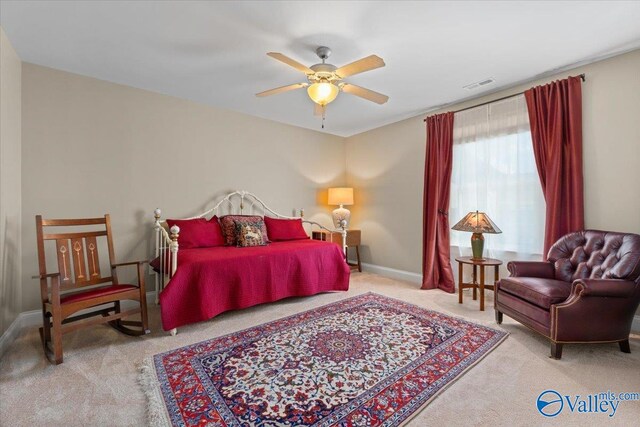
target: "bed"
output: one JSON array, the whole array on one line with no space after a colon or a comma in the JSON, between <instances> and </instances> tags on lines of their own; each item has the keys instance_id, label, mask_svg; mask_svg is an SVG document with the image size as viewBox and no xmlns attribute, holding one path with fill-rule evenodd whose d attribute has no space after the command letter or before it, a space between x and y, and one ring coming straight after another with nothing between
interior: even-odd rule
<instances>
[{"instance_id":1,"label":"bed","mask_svg":"<svg viewBox=\"0 0 640 427\"><path fill-rule=\"evenodd\" d=\"M275 241L263 246L244 247L222 246L180 249L180 230L178 226L168 227L167 220L162 220L160 208L155 210L155 259L153 265L156 276L156 301L160 304L163 329L175 335L178 327L210 319L226 311L245 308L290 297L315 295L322 292L345 291L349 288L350 269L345 260L346 231L329 229L315 222L304 219L304 213L300 210L300 217L291 217L276 213L256 196L246 191L235 191L225 196L208 211L185 220L232 215L256 215L283 220L297 220L302 222L306 229L318 228L330 231L339 231L343 241L331 242L303 238L295 240Z\"/></svg>"}]
</instances>

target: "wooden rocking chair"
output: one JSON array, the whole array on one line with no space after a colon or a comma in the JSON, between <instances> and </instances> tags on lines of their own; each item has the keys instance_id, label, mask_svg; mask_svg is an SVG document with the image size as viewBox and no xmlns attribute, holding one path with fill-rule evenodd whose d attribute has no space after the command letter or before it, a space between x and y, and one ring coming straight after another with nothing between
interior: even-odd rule
<instances>
[{"instance_id":1,"label":"wooden rocking chair","mask_svg":"<svg viewBox=\"0 0 640 427\"><path fill-rule=\"evenodd\" d=\"M143 335L150 332L148 326L145 285L144 280L144 264L148 261L139 261L116 264L111 231L110 218L108 214L101 218L75 219L43 219L41 215L36 216L36 222L39 275L41 292L42 303L43 325L40 332L45 354L49 360L56 364L63 363L62 334L84 327L101 323L106 323L127 335ZM111 276L101 276L97 237L106 236ZM116 267L137 266L138 286L118 283ZM55 241L58 273L47 273L47 264L45 256L45 241ZM120 304L121 300L133 300L139 302L137 307L123 311ZM46 234L44 228L57 226L73 230L55 234ZM142 321L129 321L121 319L139 313ZM88 226L94 229L98 226L98 231L87 231ZM75 231L76 227L82 227L84 231Z\"/></svg>"}]
</instances>

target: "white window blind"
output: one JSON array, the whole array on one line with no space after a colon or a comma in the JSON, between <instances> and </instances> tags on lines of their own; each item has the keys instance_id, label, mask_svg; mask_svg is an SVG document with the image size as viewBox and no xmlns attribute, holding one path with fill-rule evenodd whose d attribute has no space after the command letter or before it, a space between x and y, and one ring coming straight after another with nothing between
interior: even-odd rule
<instances>
[{"instance_id":1,"label":"white window blind","mask_svg":"<svg viewBox=\"0 0 640 427\"><path fill-rule=\"evenodd\" d=\"M451 227L469 212L478 210L486 213L504 233L495 235L485 234L485 255L507 261L514 259L540 259L543 251L545 204L534 157L525 97L521 95L457 113L454 118L454 134L453 163L449 217ZM452 255L470 255L470 233L451 230Z\"/></svg>"}]
</instances>

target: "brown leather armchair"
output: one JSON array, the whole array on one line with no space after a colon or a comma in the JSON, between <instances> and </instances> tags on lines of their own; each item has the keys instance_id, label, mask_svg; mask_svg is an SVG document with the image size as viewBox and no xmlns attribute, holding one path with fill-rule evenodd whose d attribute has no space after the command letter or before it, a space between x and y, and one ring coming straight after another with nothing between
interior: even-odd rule
<instances>
[{"instance_id":1,"label":"brown leather armchair","mask_svg":"<svg viewBox=\"0 0 640 427\"><path fill-rule=\"evenodd\" d=\"M557 241L550 250L546 262L510 262L507 266L511 276L498 281L495 292L495 308L496 320L499 325L505 314L551 340L551 358L560 359L562 354L562 345L566 343L595 343L618 342L621 350L630 353L629 336L634 315L640 303L640 235L592 230L570 233Z\"/></svg>"}]
</instances>

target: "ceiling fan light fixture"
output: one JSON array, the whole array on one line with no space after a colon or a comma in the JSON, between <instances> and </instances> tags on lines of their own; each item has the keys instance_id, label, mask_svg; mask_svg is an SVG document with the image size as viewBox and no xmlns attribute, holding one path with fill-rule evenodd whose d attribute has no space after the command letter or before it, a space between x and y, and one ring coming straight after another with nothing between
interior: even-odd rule
<instances>
[{"instance_id":1,"label":"ceiling fan light fixture","mask_svg":"<svg viewBox=\"0 0 640 427\"><path fill-rule=\"evenodd\" d=\"M334 100L337 96L339 92L338 86L328 82L317 82L319 83L314 83L307 87L307 91L309 96L313 101L319 105L323 106L328 104Z\"/></svg>"},{"instance_id":2,"label":"ceiling fan light fixture","mask_svg":"<svg viewBox=\"0 0 640 427\"><path fill-rule=\"evenodd\" d=\"M344 82L343 78L348 77L385 66L383 59L374 54L337 68L334 64L325 63L332 50L325 46L321 46L316 49L316 53L322 62L308 67L301 63L281 53L268 51L267 55L305 74L308 83L298 83L280 87L257 93L256 96L263 97L306 87L309 98L314 102L314 114L322 117L322 128L324 128L326 106L337 98L339 92L344 92L378 104L385 104L388 100L388 96L365 88Z\"/></svg>"}]
</instances>

